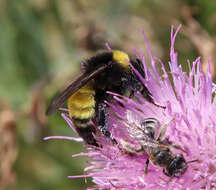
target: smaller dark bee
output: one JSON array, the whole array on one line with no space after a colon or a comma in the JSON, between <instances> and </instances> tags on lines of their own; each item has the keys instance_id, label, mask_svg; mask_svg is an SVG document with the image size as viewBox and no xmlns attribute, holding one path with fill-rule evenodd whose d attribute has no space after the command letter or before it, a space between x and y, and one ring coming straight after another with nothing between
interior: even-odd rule
<instances>
[{"instance_id":1,"label":"smaller dark bee","mask_svg":"<svg viewBox=\"0 0 216 190\"><path fill-rule=\"evenodd\" d=\"M154 118L146 118L141 124L141 126L133 126L129 127L129 133L132 138L139 143L138 147L124 140L121 140L121 144L123 149L128 153L132 154L144 151L148 154L148 159L146 160L145 171L147 175L148 171L149 160L155 165L163 168L163 173L171 178L176 177L183 175L186 171L188 167L188 163L198 161L194 160L188 162L187 163L182 154L174 154L171 149L172 147L180 150L184 152L186 151L180 146L170 141L165 137L166 129L170 122L161 126L160 125L158 120ZM158 134L156 134L157 132L158 130Z\"/></svg>"}]
</instances>

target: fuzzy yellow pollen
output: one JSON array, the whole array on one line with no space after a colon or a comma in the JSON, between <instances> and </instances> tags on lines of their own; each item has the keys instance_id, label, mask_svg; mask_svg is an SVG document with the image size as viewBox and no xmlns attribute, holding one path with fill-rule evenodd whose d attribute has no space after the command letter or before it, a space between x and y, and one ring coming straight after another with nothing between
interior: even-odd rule
<instances>
[{"instance_id":1,"label":"fuzzy yellow pollen","mask_svg":"<svg viewBox=\"0 0 216 190\"><path fill-rule=\"evenodd\" d=\"M129 58L128 54L127 54L123 52L118 50L114 50L113 53L113 57L114 61L115 61L121 64L123 67L128 68L129 66L128 61L129 63L130 58Z\"/></svg>"}]
</instances>

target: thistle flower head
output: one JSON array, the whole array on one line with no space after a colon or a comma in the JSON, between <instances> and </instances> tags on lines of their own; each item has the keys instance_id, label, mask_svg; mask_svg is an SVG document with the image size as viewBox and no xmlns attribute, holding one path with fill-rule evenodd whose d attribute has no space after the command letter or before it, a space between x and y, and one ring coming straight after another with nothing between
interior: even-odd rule
<instances>
[{"instance_id":1,"label":"thistle flower head","mask_svg":"<svg viewBox=\"0 0 216 190\"><path fill-rule=\"evenodd\" d=\"M114 94L110 92L117 101L124 105L123 107L118 104L114 104L106 102L110 107L112 112L109 117L109 128L112 135L118 143L118 145L112 145L103 135L98 135L97 139L103 147L97 149L89 147L87 153L81 153L72 156L79 156L84 155L93 158L89 166L85 169L86 175L76 176L69 176L69 178L86 177L92 177L92 181L95 183L95 187L89 187L90 190L95 188L104 189L173 189L177 190L184 189L216 189L216 124L215 109L216 111L215 91L209 66L207 74L203 74L199 57L194 61L188 74L182 70L181 65L178 65L177 54L174 49L175 38L180 28L180 25L175 33L172 26L171 35L170 62L169 63L170 72L168 73L160 60L152 56L148 43L146 43L151 60L152 69L148 69L145 63L145 59L142 53L135 55L143 62L145 70L145 79L140 78L150 91L156 103L160 105L166 106L166 109L159 108L145 100L140 94L136 94L136 100ZM140 134L135 134L134 130L145 118L155 118L159 121L161 125L171 121L168 125L166 135L169 140L181 146L185 150L185 154L178 150L173 150L174 154L182 153L186 161L196 160L196 162L188 163L188 167L185 173L179 177L175 177L171 179L163 173L163 169L150 162L147 175L144 175L145 166L148 156L145 151L135 154L129 154L122 150L121 145L122 140L132 143L135 147L140 145L132 137ZM160 76L154 61L158 61L163 72L162 76ZM70 126L74 128L66 112L63 116ZM70 137L60 137L80 141L80 138Z\"/></svg>"}]
</instances>

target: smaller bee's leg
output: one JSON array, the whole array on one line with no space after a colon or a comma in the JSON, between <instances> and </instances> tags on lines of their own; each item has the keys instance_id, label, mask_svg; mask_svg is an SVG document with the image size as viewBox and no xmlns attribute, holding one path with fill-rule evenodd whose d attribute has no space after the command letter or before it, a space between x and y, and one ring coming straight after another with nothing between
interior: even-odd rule
<instances>
[{"instance_id":1,"label":"smaller bee's leg","mask_svg":"<svg viewBox=\"0 0 216 190\"><path fill-rule=\"evenodd\" d=\"M173 142L168 140L167 138L165 141L165 145L166 143L167 145L179 150L180 150L185 153L187 153L187 152L184 148L177 144L173 143ZM163 143L164 143L164 142L163 141Z\"/></svg>"},{"instance_id":2,"label":"smaller bee's leg","mask_svg":"<svg viewBox=\"0 0 216 190\"><path fill-rule=\"evenodd\" d=\"M187 153L187 151L179 145L174 143L172 143L174 144L170 145L176 149L178 149L186 153Z\"/></svg>"},{"instance_id":3,"label":"smaller bee's leg","mask_svg":"<svg viewBox=\"0 0 216 190\"><path fill-rule=\"evenodd\" d=\"M148 171L149 159L147 158L145 166L144 174L147 175Z\"/></svg>"},{"instance_id":4,"label":"smaller bee's leg","mask_svg":"<svg viewBox=\"0 0 216 190\"><path fill-rule=\"evenodd\" d=\"M167 181L167 185L171 182L174 177L175 176L171 176L169 180Z\"/></svg>"},{"instance_id":5,"label":"smaller bee's leg","mask_svg":"<svg viewBox=\"0 0 216 190\"><path fill-rule=\"evenodd\" d=\"M97 116L97 122L96 120L98 127L99 131L106 137L111 140L111 141L113 144L117 144L116 140L111 138L111 134L109 130L108 129L107 122L107 118L106 107L107 107L105 103L99 103L98 106L97 113L98 111Z\"/></svg>"},{"instance_id":6,"label":"smaller bee's leg","mask_svg":"<svg viewBox=\"0 0 216 190\"><path fill-rule=\"evenodd\" d=\"M129 153L137 153L143 151L143 147L141 145L137 147L134 145L122 139L120 141L121 147L122 145L123 150Z\"/></svg>"}]
</instances>

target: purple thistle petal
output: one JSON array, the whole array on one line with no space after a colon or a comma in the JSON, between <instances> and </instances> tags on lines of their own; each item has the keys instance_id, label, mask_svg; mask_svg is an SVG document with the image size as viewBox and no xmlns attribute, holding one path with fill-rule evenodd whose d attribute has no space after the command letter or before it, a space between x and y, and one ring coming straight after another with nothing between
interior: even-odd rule
<instances>
[{"instance_id":1,"label":"purple thistle petal","mask_svg":"<svg viewBox=\"0 0 216 190\"><path fill-rule=\"evenodd\" d=\"M132 48L132 52L133 51L135 56L140 59L139 55L136 49L134 48Z\"/></svg>"},{"instance_id":2,"label":"purple thistle petal","mask_svg":"<svg viewBox=\"0 0 216 190\"><path fill-rule=\"evenodd\" d=\"M63 111L67 112L70 111L66 108L59 108L60 111Z\"/></svg>"},{"instance_id":3,"label":"purple thistle petal","mask_svg":"<svg viewBox=\"0 0 216 190\"><path fill-rule=\"evenodd\" d=\"M82 73L84 73L86 69L85 63L81 62L81 69Z\"/></svg>"},{"instance_id":4,"label":"purple thistle petal","mask_svg":"<svg viewBox=\"0 0 216 190\"><path fill-rule=\"evenodd\" d=\"M112 51L112 49L109 44L108 42L106 43L105 44L105 45L108 51Z\"/></svg>"},{"instance_id":5,"label":"purple thistle petal","mask_svg":"<svg viewBox=\"0 0 216 190\"><path fill-rule=\"evenodd\" d=\"M65 120L71 129L78 135L78 134L75 128L72 123L71 119L70 119L68 114L62 113L61 115Z\"/></svg>"},{"instance_id":6,"label":"purple thistle petal","mask_svg":"<svg viewBox=\"0 0 216 190\"><path fill-rule=\"evenodd\" d=\"M79 175L77 176L69 176L67 177L72 179L75 178L84 178L93 177L90 175Z\"/></svg>"},{"instance_id":7,"label":"purple thistle petal","mask_svg":"<svg viewBox=\"0 0 216 190\"><path fill-rule=\"evenodd\" d=\"M132 69L136 74L139 78L142 83L145 84L145 80L142 76L134 67L130 62L127 61L129 60L126 60Z\"/></svg>"},{"instance_id":8,"label":"purple thistle petal","mask_svg":"<svg viewBox=\"0 0 216 190\"><path fill-rule=\"evenodd\" d=\"M142 34L145 41L145 42L147 49L148 53L150 57L152 68L156 78L160 78L156 68L155 61L152 54L150 47L148 42L147 37L145 34L144 30L142 30Z\"/></svg>"},{"instance_id":9,"label":"purple thistle petal","mask_svg":"<svg viewBox=\"0 0 216 190\"><path fill-rule=\"evenodd\" d=\"M83 142L83 140L84 139L75 137L67 136L47 136L49 137L45 137L43 140L58 139L64 140L68 140L80 142Z\"/></svg>"}]
</instances>

